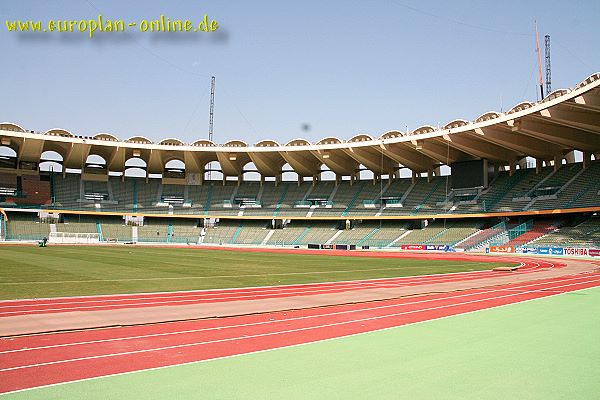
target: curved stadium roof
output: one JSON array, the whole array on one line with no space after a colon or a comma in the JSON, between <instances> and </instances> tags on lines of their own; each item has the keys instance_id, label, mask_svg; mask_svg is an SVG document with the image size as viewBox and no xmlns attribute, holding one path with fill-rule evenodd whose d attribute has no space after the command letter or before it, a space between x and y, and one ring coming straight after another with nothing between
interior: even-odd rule
<instances>
[{"instance_id":1,"label":"curved stadium roof","mask_svg":"<svg viewBox=\"0 0 600 400\"><path fill-rule=\"evenodd\" d=\"M389 131L377 138L364 134L359 134L345 141L335 137L324 138L313 144L300 138L283 145L271 140L262 140L254 145L249 145L242 140L232 140L220 146L202 138L188 145L176 138L168 138L155 143L143 136L138 135L122 140L109 133L101 133L88 137L78 136L64 129L54 128L42 133L27 131L17 124L8 122L0 123L0 137L2 145L7 145L16 151L19 161L39 162L42 152L49 150L60 152L65 167L80 169L88 155L95 154L105 158L109 171L123 171L127 160L133 157L142 158L147 164L148 173L163 173L166 162L177 158L185 163L187 172L203 173L206 163L218 160L225 176L240 176L247 162L253 162L263 176L275 176L281 173L281 167L287 163L301 176L313 176L319 174L322 163L338 175L354 175L361 163L376 174L391 174L402 166L417 172L424 172L458 161L485 159L497 165L508 165L528 156L545 160L561 158L575 149L588 154L600 155L600 72L587 78L572 89L555 90L538 103L522 102L505 113L490 111L471 121L456 119L449 122L439 129L431 126L422 126L411 132Z\"/></svg>"}]
</instances>

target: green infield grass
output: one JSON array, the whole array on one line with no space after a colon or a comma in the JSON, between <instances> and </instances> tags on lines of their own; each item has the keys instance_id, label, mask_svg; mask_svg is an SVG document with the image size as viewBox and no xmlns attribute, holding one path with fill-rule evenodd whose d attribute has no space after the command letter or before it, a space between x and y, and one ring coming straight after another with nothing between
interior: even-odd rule
<instances>
[{"instance_id":1,"label":"green infield grass","mask_svg":"<svg viewBox=\"0 0 600 400\"><path fill-rule=\"evenodd\" d=\"M319 255L315 254L289 254L270 252L253 252L222 250L112 246L52 246L45 248L30 246L0 246L0 299L36 298L66 296L133 293L295 284L422 275L491 269L508 263L479 262Z\"/></svg>"}]
</instances>

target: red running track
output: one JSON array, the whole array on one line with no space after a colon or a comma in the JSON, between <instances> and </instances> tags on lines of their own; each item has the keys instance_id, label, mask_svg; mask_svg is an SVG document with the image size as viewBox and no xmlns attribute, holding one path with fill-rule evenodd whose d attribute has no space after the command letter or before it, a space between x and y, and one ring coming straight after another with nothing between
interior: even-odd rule
<instances>
[{"instance_id":1,"label":"red running track","mask_svg":"<svg viewBox=\"0 0 600 400\"><path fill-rule=\"evenodd\" d=\"M490 288L365 303L275 313L152 325L28 336L0 340L0 393L70 381L206 360L301 344L394 327L558 294L571 291L600 286L600 274L588 273L519 284L506 285Z\"/></svg>"},{"instance_id":2,"label":"red running track","mask_svg":"<svg viewBox=\"0 0 600 400\"><path fill-rule=\"evenodd\" d=\"M337 293L348 291L378 288L389 288L461 281L487 278L503 274L506 272L481 271L422 276L319 283L212 290L114 295L0 301L0 317L34 314L41 314L78 311L91 311L160 306L172 306L194 304L287 297L294 296ZM517 274L533 272L563 266L554 262L539 260L526 260L521 263L521 267ZM470 257L461 256L451 260L468 260L472 262L489 262L491 258L478 256ZM514 262L514 259L494 257L495 262Z\"/></svg>"}]
</instances>

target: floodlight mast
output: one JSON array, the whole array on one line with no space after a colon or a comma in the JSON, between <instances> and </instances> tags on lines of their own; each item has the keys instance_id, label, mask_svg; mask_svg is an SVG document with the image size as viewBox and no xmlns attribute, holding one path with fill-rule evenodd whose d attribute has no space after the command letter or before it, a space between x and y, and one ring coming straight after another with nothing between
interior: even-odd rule
<instances>
[{"instance_id":1,"label":"floodlight mast","mask_svg":"<svg viewBox=\"0 0 600 400\"><path fill-rule=\"evenodd\" d=\"M213 139L214 117L214 107L215 85L215 76L211 76L211 89L210 102L209 121L208 138L211 142Z\"/></svg>"},{"instance_id":2,"label":"floodlight mast","mask_svg":"<svg viewBox=\"0 0 600 400\"><path fill-rule=\"evenodd\" d=\"M537 22L535 22L535 30L536 46L537 58L538 62L539 80L539 85L541 98L540 99L541 101L544 97L543 79L542 76L541 55L539 45L539 39L537 26Z\"/></svg>"},{"instance_id":3,"label":"floodlight mast","mask_svg":"<svg viewBox=\"0 0 600 400\"><path fill-rule=\"evenodd\" d=\"M548 94L552 92L551 85L551 69L550 46L550 37L549 35L545 35L545 66L546 94Z\"/></svg>"},{"instance_id":4,"label":"floodlight mast","mask_svg":"<svg viewBox=\"0 0 600 400\"><path fill-rule=\"evenodd\" d=\"M213 142L214 119L214 107L215 85L215 76L211 76L211 88L210 103L209 118L208 137L209 141ZM211 178L212 167L210 162L208 165L208 174L207 176L209 181Z\"/></svg>"}]
</instances>

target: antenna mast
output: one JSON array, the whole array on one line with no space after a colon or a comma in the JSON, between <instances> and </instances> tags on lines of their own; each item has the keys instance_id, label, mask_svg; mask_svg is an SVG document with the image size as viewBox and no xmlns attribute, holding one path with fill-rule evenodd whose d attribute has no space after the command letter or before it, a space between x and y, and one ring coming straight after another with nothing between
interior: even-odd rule
<instances>
[{"instance_id":1,"label":"antenna mast","mask_svg":"<svg viewBox=\"0 0 600 400\"><path fill-rule=\"evenodd\" d=\"M551 93L552 89L551 88L551 70L550 47L550 37L549 35L545 35L545 68L546 78L545 76L546 84L546 94L547 94Z\"/></svg>"},{"instance_id":2,"label":"antenna mast","mask_svg":"<svg viewBox=\"0 0 600 400\"><path fill-rule=\"evenodd\" d=\"M538 61L539 79L539 85L541 98L540 99L541 101L544 97L543 81L542 74L541 57L539 45L539 39L537 27L537 23L535 21L535 27L536 45L536 49Z\"/></svg>"},{"instance_id":3,"label":"antenna mast","mask_svg":"<svg viewBox=\"0 0 600 400\"><path fill-rule=\"evenodd\" d=\"M211 91L210 102L209 123L208 138L211 142L213 139L213 130L214 124L213 126L214 114L214 106L215 84L215 78L213 75L211 78Z\"/></svg>"},{"instance_id":4,"label":"antenna mast","mask_svg":"<svg viewBox=\"0 0 600 400\"><path fill-rule=\"evenodd\" d=\"M212 143L213 139L214 117L214 106L215 84L215 76L211 76L211 91L210 100L209 121L208 134L208 138ZM209 168L208 173L208 180L212 179L211 178L212 166L210 162L208 165Z\"/></svg>"}]
</instances>

